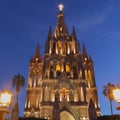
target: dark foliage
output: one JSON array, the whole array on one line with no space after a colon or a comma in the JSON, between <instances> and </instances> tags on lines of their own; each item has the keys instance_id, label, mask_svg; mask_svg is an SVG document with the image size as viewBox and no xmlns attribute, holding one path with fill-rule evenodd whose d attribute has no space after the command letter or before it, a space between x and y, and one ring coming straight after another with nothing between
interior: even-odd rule
<instances>
[{"instance_id":1,"label":"dark foliage","mask_svg":"<svg viewBox=\"0 0 120 120\"><path fill-rule=\"evenodd\" d=\"M24 118L20 117L19 120L45 120L47 119L39 118Z\"/></svg>"},{"instance_id":2,"label":"dark foliage","mask_svg":"<svg viewBox=\"0 0 120 120\"><path fill-rule=\"evenodd\" d=\"M98 117L98 120L120 120L120 115L108 115L110 116L106 115L104 116L102 116Z\"/></svg>"}]
</instances>

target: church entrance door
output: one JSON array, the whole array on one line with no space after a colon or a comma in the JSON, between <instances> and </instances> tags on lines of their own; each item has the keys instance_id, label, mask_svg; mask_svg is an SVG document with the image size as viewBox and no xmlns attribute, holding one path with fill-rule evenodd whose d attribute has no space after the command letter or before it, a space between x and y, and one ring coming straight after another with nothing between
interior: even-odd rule
<instances>
[{"instance_id":1,"label":"church entrance door","mask_svg":"<svg viewBox=\"0 0 120 120\"><path fill-rule=\"evenodd\" d=\"M75 120L72 114L67 111L62 111L60 114L60 120Z\"/></svg>"}]
</instances>

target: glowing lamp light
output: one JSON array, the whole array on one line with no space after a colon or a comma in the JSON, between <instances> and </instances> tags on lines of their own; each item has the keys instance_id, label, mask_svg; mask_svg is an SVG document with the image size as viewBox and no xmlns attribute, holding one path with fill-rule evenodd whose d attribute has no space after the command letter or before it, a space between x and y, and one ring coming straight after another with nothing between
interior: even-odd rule
<instances>
[{"instance_id":1,"label":"glowing lamp light","mask_svg":"<svg viewBox=\"0 0 120 120\"><path fill-rule=\"evenodd\" d=\"M117 89L113 90L114 99L115 101L120 103L120 89Z\"/></svg>"},{"instance_id":2,"label":"glowing lamp light","mask_svg":"<svg viewBox=\"0 0 120 120\"><path fill-rule=\"evenodd\" d=\"M83 116L83 120L86 120L85 116L84 118Z\"/></svg>"},{"instance_id":3,"label":"glowing lamp light","mask_svg":"<svg viewBox=\"0 0 120 120\"><path fill-rule=\"evenodd\" d=\"M12 95L8 92L3 92L2 94L1 92L0 99L0 106L3 107L8 107L9 106L11 101L11 97Z\"/></svg>"}]
</instances>

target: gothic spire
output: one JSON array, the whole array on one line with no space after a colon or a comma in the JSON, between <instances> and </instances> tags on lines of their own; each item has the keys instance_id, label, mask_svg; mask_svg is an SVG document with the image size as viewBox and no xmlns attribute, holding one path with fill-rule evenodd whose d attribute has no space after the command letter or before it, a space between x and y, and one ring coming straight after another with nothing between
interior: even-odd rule
<instances>
[{"instance_id":1,"label":"gothic spire","mask_svg":"<svg viewBox=\"0 0 120 120\"><path fill-rule=\"evenodd\" d=\"M93 61L91 55L89 55L89 62L92 63L93 63Z\"/></svg>"},{"instance_id":2,"label":"gothic spire","mask_svg":"<svg viewBox=\"0 0 120 120\"><path fill-rule=\"evenodd\" d=\"M80 43L81 42L77 41L77 53L81 52L80 51Z\"/></svg>"},{"instance_id":3,"label":"gothic spire","mask_svg":"<svg viewBox=\"0 0 120 120\"><path fill-rule=\"evenodd\" d=\"M42 62L42 58L40 54L40 46L38 42L34 56L30 59L30 62Z\"/></svg>"},{"instance_id":4,"label":"gothic spire","mask_svg":"<svg viewBox=\"0 0 120 120\"><path fill-rule=\"evenodd\" d=\"M82 52L83 60L87 61L88 59L87 51L84 43L83 45Z\"/></svg>"},{"instance_id":5,"label":"gothic spire","mask_svg":"<svg viewBox=\"0 0 120 120\"><path fill-rule=\"evenodd\" d=\"M73 27L72 32L72 36L73 40L77 40L76 33L74 26Z\"/></svg>"},{"instance_id":6,"label":"gothic spire","mask_svg":"<svg viewBox=\"0 0 120 120\"><path fill-rule=\"evenodd\" d=\"M51 40L52 38L52 27L50 25L48 33L48 40Z\"/></svg>"},{"instance_id":7,"label":"gothic spire","mask_svg":"<svg viewBox=\"0 0 120 120\"><path fill-rule=\"evenodd\" d=\"M35 58L39 58L40 56L40 46L38 42L35 53Z\"/></svg>"},{"instance_id":8,"label":"gothic spire","mask_svg":"<svg viewBox=\"0 0 120 120\"><path fill-rule=\"evenodd\" d=\"M55 37L56 38L60 36L69 36L68 31L66 24L64 20L64 15L62 11L64 6L61 4L59 6L59 11L60 9L58 16L58 21L56 26L54 35Z\"/></svg>"}]
</instances>

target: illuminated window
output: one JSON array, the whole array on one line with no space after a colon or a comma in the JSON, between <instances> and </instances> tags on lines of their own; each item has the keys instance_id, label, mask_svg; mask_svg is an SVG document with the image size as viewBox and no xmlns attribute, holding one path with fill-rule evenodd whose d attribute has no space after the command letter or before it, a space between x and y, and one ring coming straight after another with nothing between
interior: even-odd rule
<instances>
[{"instance_id":1,"label":"illuminated window","mask_svg":"<svg viewBox=\"0 0 120 120\"><path fill-rule=\"evenodd\" d=\"M92 78L91 71L89 69L88 74L90 86L93 86Z\"/></svg>"},{"instance_id":2,"label":"illuminated window","mask_svg":"<svg viewBox=\"0 0 120 120\"><path fill-rule=\"evenodd\" d=\"M68 78L70 78L70 67L67 63L65 67L65 68Z\"/></svg>"},{"instance_id":3,"label":"illuminated window","mask_svg":"<svg viewBox=\"0 0 120 120\"><path fill-rule=\"evenodd\" d=\"M62 91L62 99L65 99L66 97L66 92L67 94L66 89L67 88L63 88Z\"/></svg>"},{"instance_id":4,"label":"illuminated window","mask_svg":"<svg viewBox=\"0 0 120 120\"><path fill-rule=\"evenodd\" d=\"M88 74L87 70L85 70L85 77L87 86L89 86Z\"/></svg>"},{"instance_id":5,"label":"illuminated window","mask_svg":"<svg viewBox=\"0 0 120 120\"><path fill-rule=\"evenodd\" d=\"M60 75L61 68L59 63L58 65L57 63L56 68L56 77L57 79Z\"/></svg>"},{"instance_id":6,"label":"illuminated window","mask_svg":"<svg viewBox=\"0 0 120 120\"><path fill-rule=\"evenodd\" d=\"M38 58L36 58L36 61L38 61Z\"/></svg>"},{"instance_id":7,"label":"illuminated window","mask_svg":"<svg viewBox=\"0 0 120 120\"><path fill-rule=\"evenodd\" d=\"M83 120L86 120L86 117L83 117Z\"/></svg>"},{"instance_id":8,"label":"illuminated window","mask_svg":"<svg viewBox=\"0 0 120 120\"><path fill-rule=\"evenodd\" d=\"M67 63L66 68L66 72L70 72L70 67Z\"/></svg>"},{"instance_id":9,"label":"illuminated window","mask_svg":"<svg viewBox=\"0 0 120 120\"><path fill-rule=\"evenodd\" d=\"M62 45L60 41L58 41L57 46L58 50L58 54L62 54Z\"/></svg>"},{"instance_id":10,"label":"illuminated window","mask_svg":"<svg viewBox=\"0 0 120 120\"><path fill-rule=\"evenodd\" d=\"M59 64L57 64L56 67L56 71L60 71L61 69Z\"/></svg>"},{"instance_id":11,"label":"illuminated window","mask_svg":"<svg viewBox=\"0 0 120 120\"><path fill-rule=\"evenodd\" d=\"M62 31L62 27L60 27L60 31Z\"/></svg>"},{"instance_id":12,"label":"illuminated window","mask_svg":"<svg viewBox=\"0 0 120 120\"><path fill-rule=\"evenodd\" d=\"M85 56L85 61L87 61L87 58Z\"/></svg>"}]
</instances>

